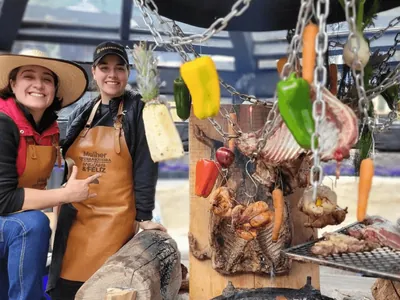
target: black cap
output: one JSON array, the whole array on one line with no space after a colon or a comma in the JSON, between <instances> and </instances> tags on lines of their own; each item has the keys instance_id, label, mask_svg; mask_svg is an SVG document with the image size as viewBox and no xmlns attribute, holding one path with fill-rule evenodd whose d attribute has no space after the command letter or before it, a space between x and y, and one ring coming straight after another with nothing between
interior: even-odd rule
<instances>
[{"instance_id":1,"label":"black cap","mask_svg":"<svg viewBox=\"0 0 400 300\"><path fill-rule=\"evenodd\" d=\"M114 42L103 42L97 46L93 54L93 61L94 65L96 63L105 56L110 54L117 55L122 58L124 62L128 65L129 65L129 61L127 53L125 49L121 44Z\"/></svg>"}]
</instances>

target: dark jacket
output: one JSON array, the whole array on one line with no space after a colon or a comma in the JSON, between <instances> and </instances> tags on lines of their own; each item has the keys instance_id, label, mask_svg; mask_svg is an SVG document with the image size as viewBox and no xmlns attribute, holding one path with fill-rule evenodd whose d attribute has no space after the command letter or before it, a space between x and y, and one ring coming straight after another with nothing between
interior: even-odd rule
<instances>
[{"instance_id":1,"label":"dark jacket","mask_svg":"<svg viewBox=\"0 0 400 300\"><path fill-rule=\"evenodd\" d=\"M147 143L142 115L144 104L140 99L140 95L128 91L120 98L111 99L109 107L112 117L116 117L120 101L124 101L123 107L124 115L122 122L125 137L133 162L134 190L136 198L136 220L151 220L155 202L155 191L158 174L158 164L153 162L151 158ZM64 204L61 208L58 220L54 244L47 289L51 296L51 291L55 286L61 271L61 266L67 243L69 231L75 218L77 211L71 204ZM92 109L96 101L89 101L78 106L70 116L67 128L67 133L62 148L64 158L67 151L84 127Z\"/></svg>"}]
</instances>

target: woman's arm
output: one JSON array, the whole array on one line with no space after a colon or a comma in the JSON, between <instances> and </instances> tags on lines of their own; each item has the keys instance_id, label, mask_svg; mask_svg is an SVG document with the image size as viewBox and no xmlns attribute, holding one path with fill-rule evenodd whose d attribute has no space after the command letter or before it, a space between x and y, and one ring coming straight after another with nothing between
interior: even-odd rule
<instances>
[{"instance_id":1,"label":"woman's arm","mask_svg":"<svg viewBox=\"0 0 400 300\"><path fill-rule=\"evenodd\" d=\"M89 195L89 184L100 176L97 174L83 180L77 180L76 175L77 171L75 166L75 176L71 176L71 180L67 184L66 188L62 188L49 190L39 190L27 188L18 188L18 176L16 164L19 140L19 134L16 126L12 119L3 114L0 114L0 139L1 143L0 152L0 214L6 214L16 212L21 210L36 209L41 209L50 208L65 203L80 201L84 200L94 195Z\"/></svg>"},{"instance_id":2,"label":"woman's arm","mask_svg":"<svg viewBox=\"0 0 400 300\"><path fill-rule=\"evenodd\" d=\"M137 210L136 220L141 221L152 220L152 212L155 206L155 195L158 176L158 163L154 163L151 157L146 138L142 114L143 105L139 105L140 110L138 116L136 132L134 162L134 186L136 201L136 212Z\"/></svg>"},{"instance_id":3,"label":"woman's arm","mask_svg":"<svg viewBox=\"0 0 400 300\"><path fill-rule=\"evenodd\" d=\"M0 139L1 143L0 152L0 214L14 212L22 209L24 198L24 189L18 187L18 177L16 164L19 140L19 133L16 125L11 118L0 112Z\"/></svg>"}]
</instances>

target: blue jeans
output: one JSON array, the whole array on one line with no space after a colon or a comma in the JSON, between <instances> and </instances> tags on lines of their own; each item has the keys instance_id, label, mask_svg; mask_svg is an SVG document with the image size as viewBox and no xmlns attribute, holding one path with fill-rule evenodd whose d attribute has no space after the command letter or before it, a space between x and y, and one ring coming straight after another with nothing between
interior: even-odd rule
<instances>
[{"instance_id":1,"label":"blue jeans","mask_svg":"<svg viewBox=\"0 0 400 300\"><path fill-rule=\"evenodd\" d=\"M51 232L49 224L49 220L45 214L40 211L27 211L0 217L0 299L19 300L40 300L45 299L42 284L42 279L45 274L47 257Z\"/></svg>"}]
</instances>

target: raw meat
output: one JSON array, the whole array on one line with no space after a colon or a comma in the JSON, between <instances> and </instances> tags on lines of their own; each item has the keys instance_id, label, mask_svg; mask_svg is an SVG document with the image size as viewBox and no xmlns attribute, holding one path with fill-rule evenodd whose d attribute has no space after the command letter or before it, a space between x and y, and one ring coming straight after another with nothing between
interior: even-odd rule
<instances>
[{"instance_id":1,"label":"raw meat","mask_svg":"<svg viewBox=\"0 0 400 300\"><path fill-rule=\"evenodd\" d=\"M356 143L358 135L357 118L351 108L344 104L333 95L324 87L323 94L323 98L326 104L326 114L320 128L322 133L320 138L321 154L321 160L326 161L334 159L340 161L348 157L352 146ZM297 159L301 154L305 153L309 154L309 152L301 148L297 143L279 115L276 121L277 125L273 133L260 153L262 160L269 166L277 166L289 161L292 162ZM238 149L245 155L250 157L256 150L256 146L259 139L262 135L262 129L255 132L244 133L236 141Z\"/></svg>"},{"instance_id":2,"label":"raw meat","mask_svg":"<svg viewBox=\"0 0 400 300\"><path fill-rule=\"evenodd\" d=\"M361 226L356 228L347 230L348 234L354 237L368 241L370 243L375 243L383 247L388 247L395 250L400 250L400 226L391 222L390 221L379 216L375 216L369 217L365 220L365 226Z\"/></svg>"}]
</instances>

